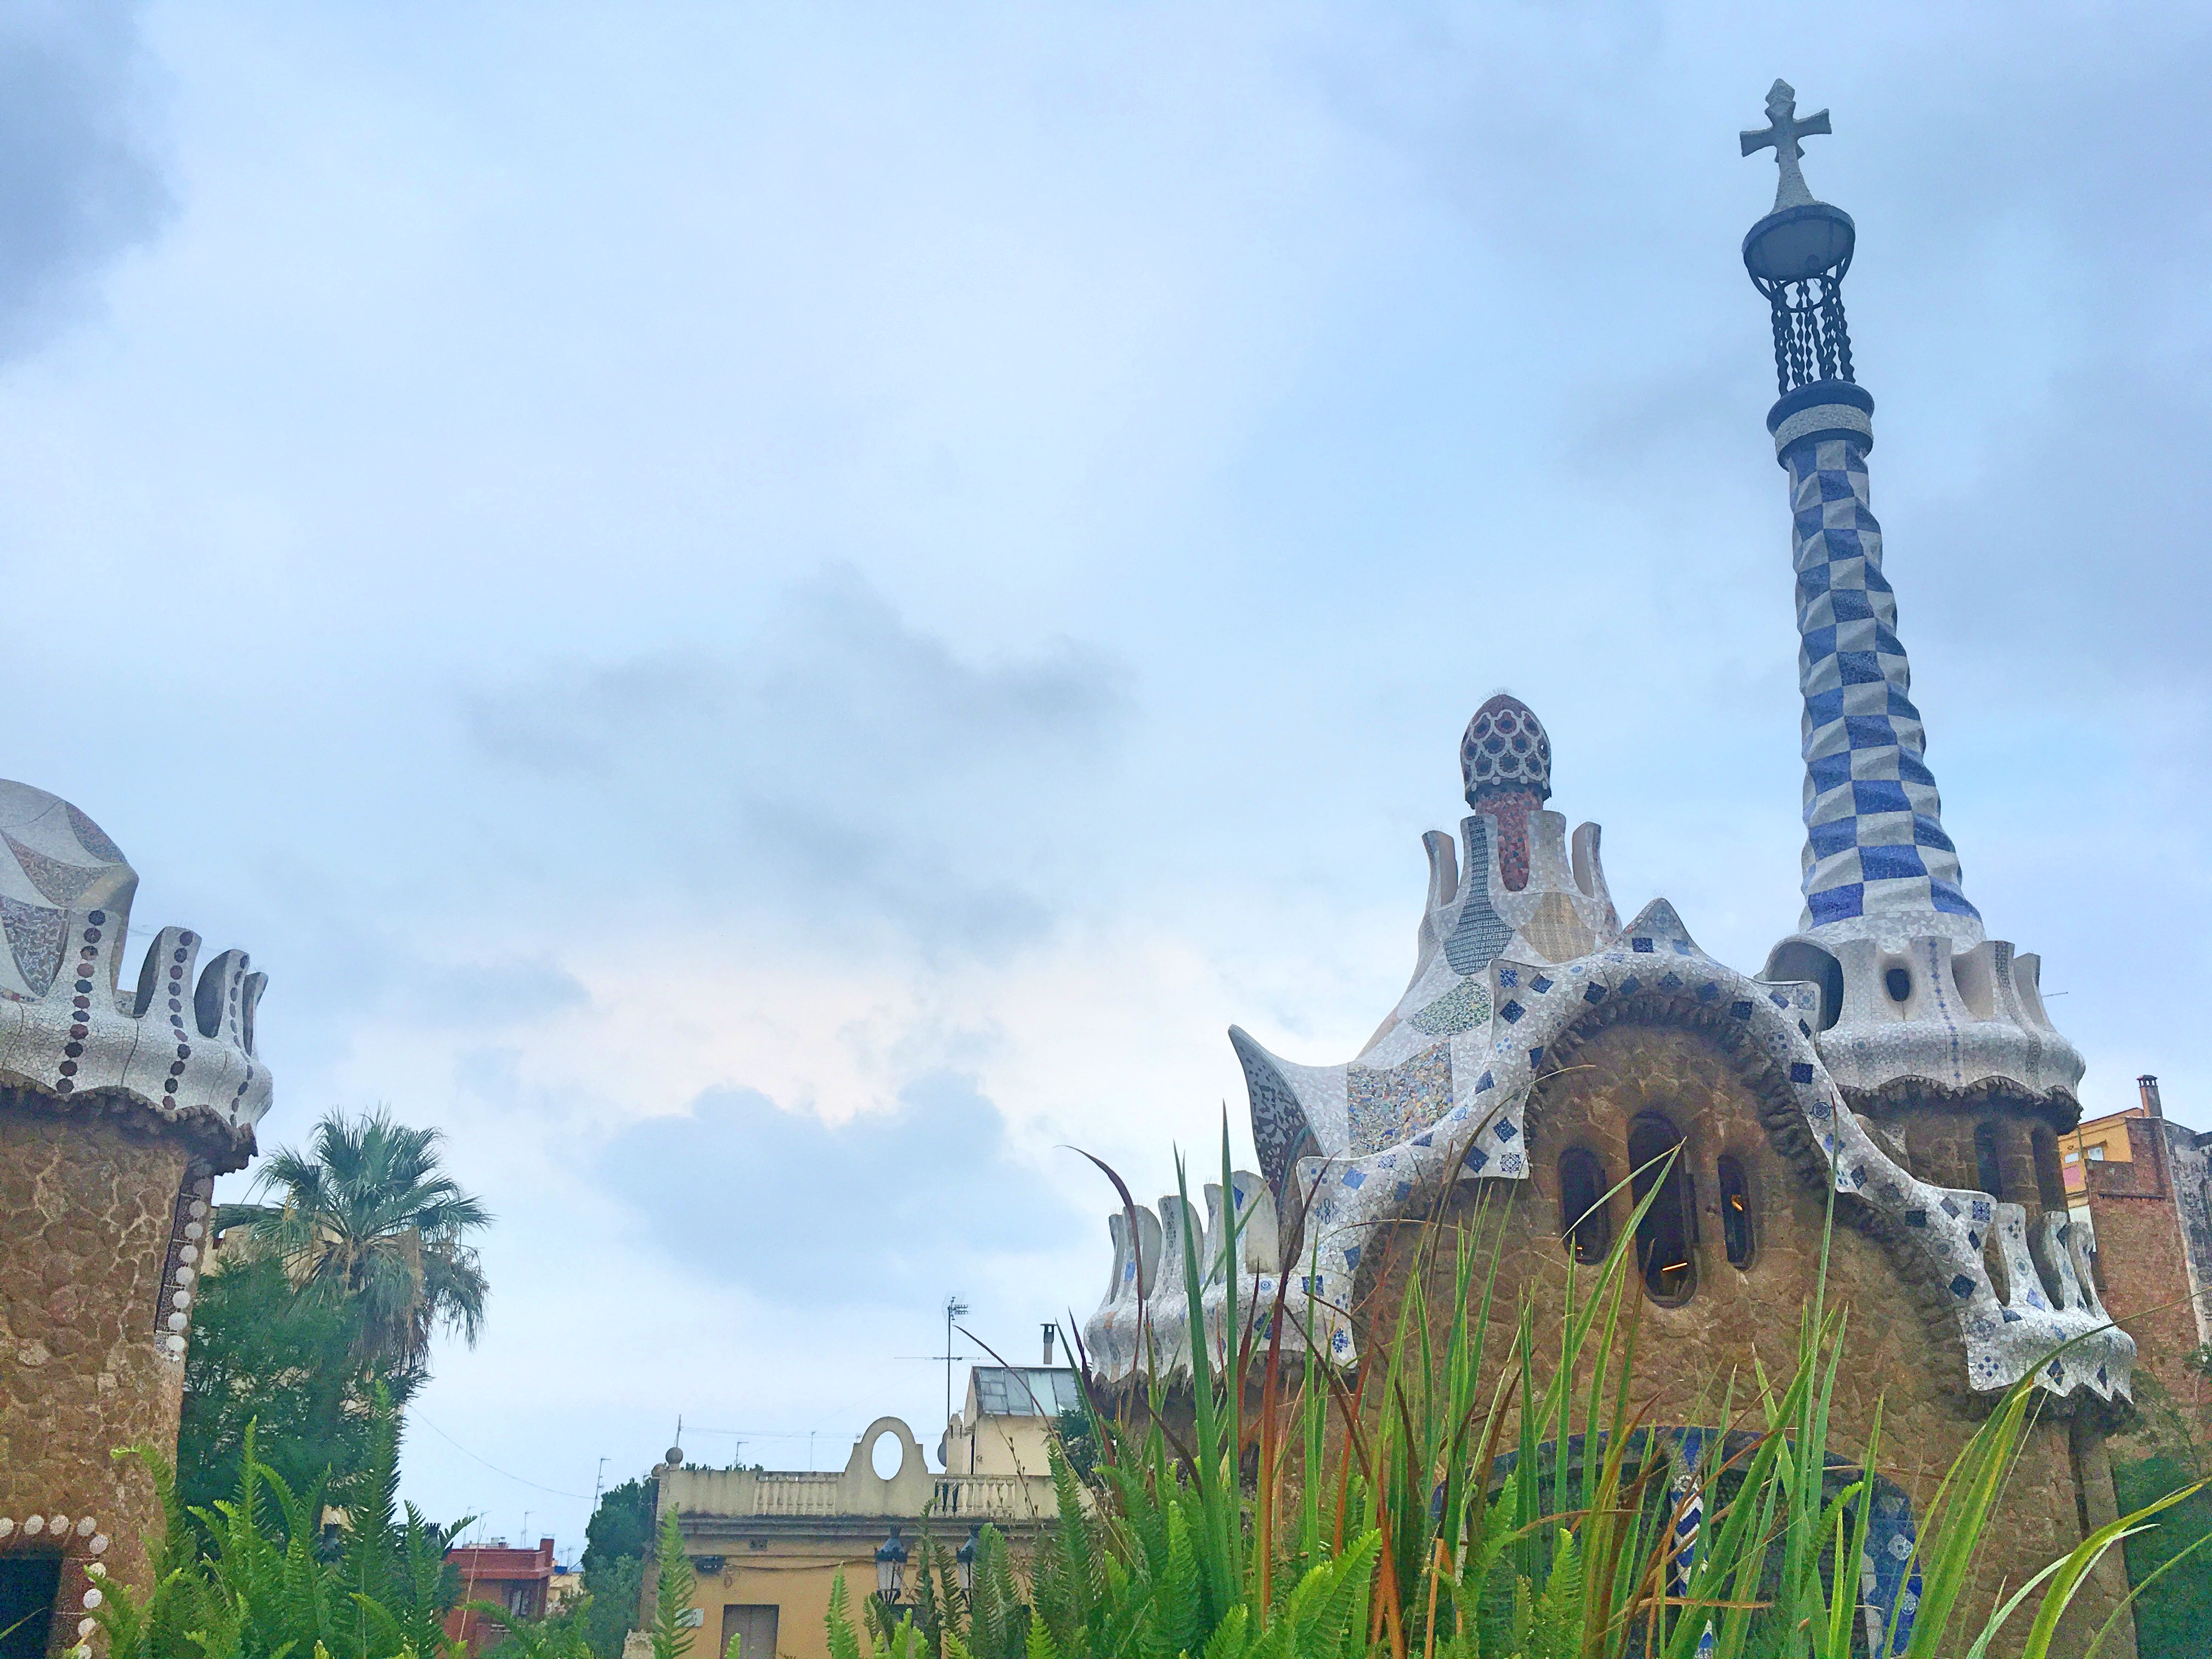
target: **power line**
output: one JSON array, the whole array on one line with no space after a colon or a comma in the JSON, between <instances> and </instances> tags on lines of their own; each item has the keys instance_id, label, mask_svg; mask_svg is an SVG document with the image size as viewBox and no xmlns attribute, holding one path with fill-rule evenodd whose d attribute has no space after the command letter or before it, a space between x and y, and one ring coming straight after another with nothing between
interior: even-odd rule
<instances>
[{"instance_id":1,"label":"power line","mask_svg":"<svg viewBox=\"0 0 2212 1659\"><path fill-rule=\"evenodd\" d=\"M587 1495L550 1487L513 1474L484 1459L465 1446L416 1410L410 1413L413 1419L424 1425L465 1455L506 1479L541 1492L588 1502Z\"/></svg>"}]
</instances>

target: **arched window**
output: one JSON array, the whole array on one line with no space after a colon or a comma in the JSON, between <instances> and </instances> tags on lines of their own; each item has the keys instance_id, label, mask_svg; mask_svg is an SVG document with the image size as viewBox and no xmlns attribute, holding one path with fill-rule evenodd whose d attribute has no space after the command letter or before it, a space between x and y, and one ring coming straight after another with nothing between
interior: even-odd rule
<instances>
[{"instance_id":1,"label":"arched window","mask_svg":"<svg viewBox=\"0 0 2212 1659\"><path fill-rule=\"evenodd\" d=\"M1570 1147L1562 1153L1559 1164L1561 1234L1578 1263L1595 1263L1605 1260L1612 1243L1611 1218L1606 1199L1608 1186L1601 1163L1594 1153L1582 1147Z\"/></svg>"},{"instance_id":2,"label":"arched window","mask_svg":"<svg viewBox=\"0 0 2212 1659\"><path fill-rule=\"evenodd\" d=\"M1973 1137L1978 1182L1981 1188L2000 1201L2006 1198L1996 1127L1993 1123L1984 1121L1974 1127Z\"/></svg>"},{"instance_id":3,"label":"arched window","mask_svg":"<svg viewBox=\"0 0 2212 1659\"><path fill-rule=\"evenodd\" d=\"M1754 1233L1747 1170L1741 1158L1726 1153L1717 1159L1717 1174L1726 1256L1730 1264L1740 1270L1748 1267L1754 1251Z\"/></svg>"},{"instance_id":4,"label":"arched window","mask_svg":"<svg viewBox=\"0 0 2212 1659\"><path fill-rule=\"evenodd\" d=\"M1672 1305L1686 1302L1695 1290L1695 1266L1692 1249L1691 1182L1679 1150L1682 1136L1667 1119L1656 1114L1643 1114L1631 1122L1628 1139L1632 1189L1638 1201L1657 1188L1637 1229L1638 1261L1648 1291L1656 1301Z\"/></svg>"}]
</instances>

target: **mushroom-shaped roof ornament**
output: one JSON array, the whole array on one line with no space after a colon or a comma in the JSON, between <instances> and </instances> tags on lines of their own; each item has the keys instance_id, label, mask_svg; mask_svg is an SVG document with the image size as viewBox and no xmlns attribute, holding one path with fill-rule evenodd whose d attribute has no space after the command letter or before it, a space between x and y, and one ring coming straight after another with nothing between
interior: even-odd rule
<instances>
[{"instance_id":1,"label":"mushroom-shaped roof ornament","mask_svg":"<svg viewBox=\"0 0 2212 1659\"><path fill-rule=\"evenodd\" d=\"M1551 796L1552 747L1543 726L1526 704L1509 694L1500 693L1484 702L1469 723L1460 748L1466 799L1471 806L1480 808L1482 799L1501 790L1527 790L1540 803Z\"/></svg>"}]
</instances>

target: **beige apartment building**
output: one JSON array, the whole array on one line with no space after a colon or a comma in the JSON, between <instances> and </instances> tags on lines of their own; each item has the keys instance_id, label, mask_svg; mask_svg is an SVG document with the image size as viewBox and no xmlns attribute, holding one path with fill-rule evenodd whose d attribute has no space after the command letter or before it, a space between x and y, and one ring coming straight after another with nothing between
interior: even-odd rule
<instances>
[{"instance_id":1,"label":"beige apartment building","mask_svg":"<svg viewBox=\"0 0 2212 1659\"><path fill-rule=\"evenodd\" d=\"M907 1423L891 1416L877 1419L856 1441L844 1468L833 1472L687 1468L677 1447L655 1470L657 1516L674 1515L696 1577L691 1613L702 1638L697 1650L722 1656L734 1638L738 1659L828 1659L826 1619L834 1581L842 1572L857 1626L864 1598L878 1594L878 1552L904 1553L894 1598L897 1605L912 1604L925 1543L951 1555L986 1522L1000 1528L1017 1553L1026 1553L1059 1511L1045 1454L1055 1413L1079 1399L1075 1373L1062 1367L976 1367L938 1450L948 1468L933 1472Z\"/></svg>"}]
</instances>

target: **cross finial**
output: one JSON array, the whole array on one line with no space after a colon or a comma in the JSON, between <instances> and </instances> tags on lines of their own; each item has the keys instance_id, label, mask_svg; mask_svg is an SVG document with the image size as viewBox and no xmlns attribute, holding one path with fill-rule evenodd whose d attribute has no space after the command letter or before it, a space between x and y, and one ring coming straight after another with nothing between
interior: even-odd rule
<instances>
[{"instance_id":1,"label":"cross finial","mask_svg":"<svg viewBox=\"0 0 2212 1659\"><path fill-rule=\"evenodd\" d=\"M1741 133L1741 154L1747 157L1764 148L1773 147L1780 174L1774 210L1809 204L1814 201L1805 183L1798 161L1802 153L1798 139L1806 135L1826 135L1832 132L1826 108L1800 121L1795 114L1795 88L1778 78L1771 88L1765 104L1771 123L1764 131L1749 131Z\"/></svg>"}]
</instances>

